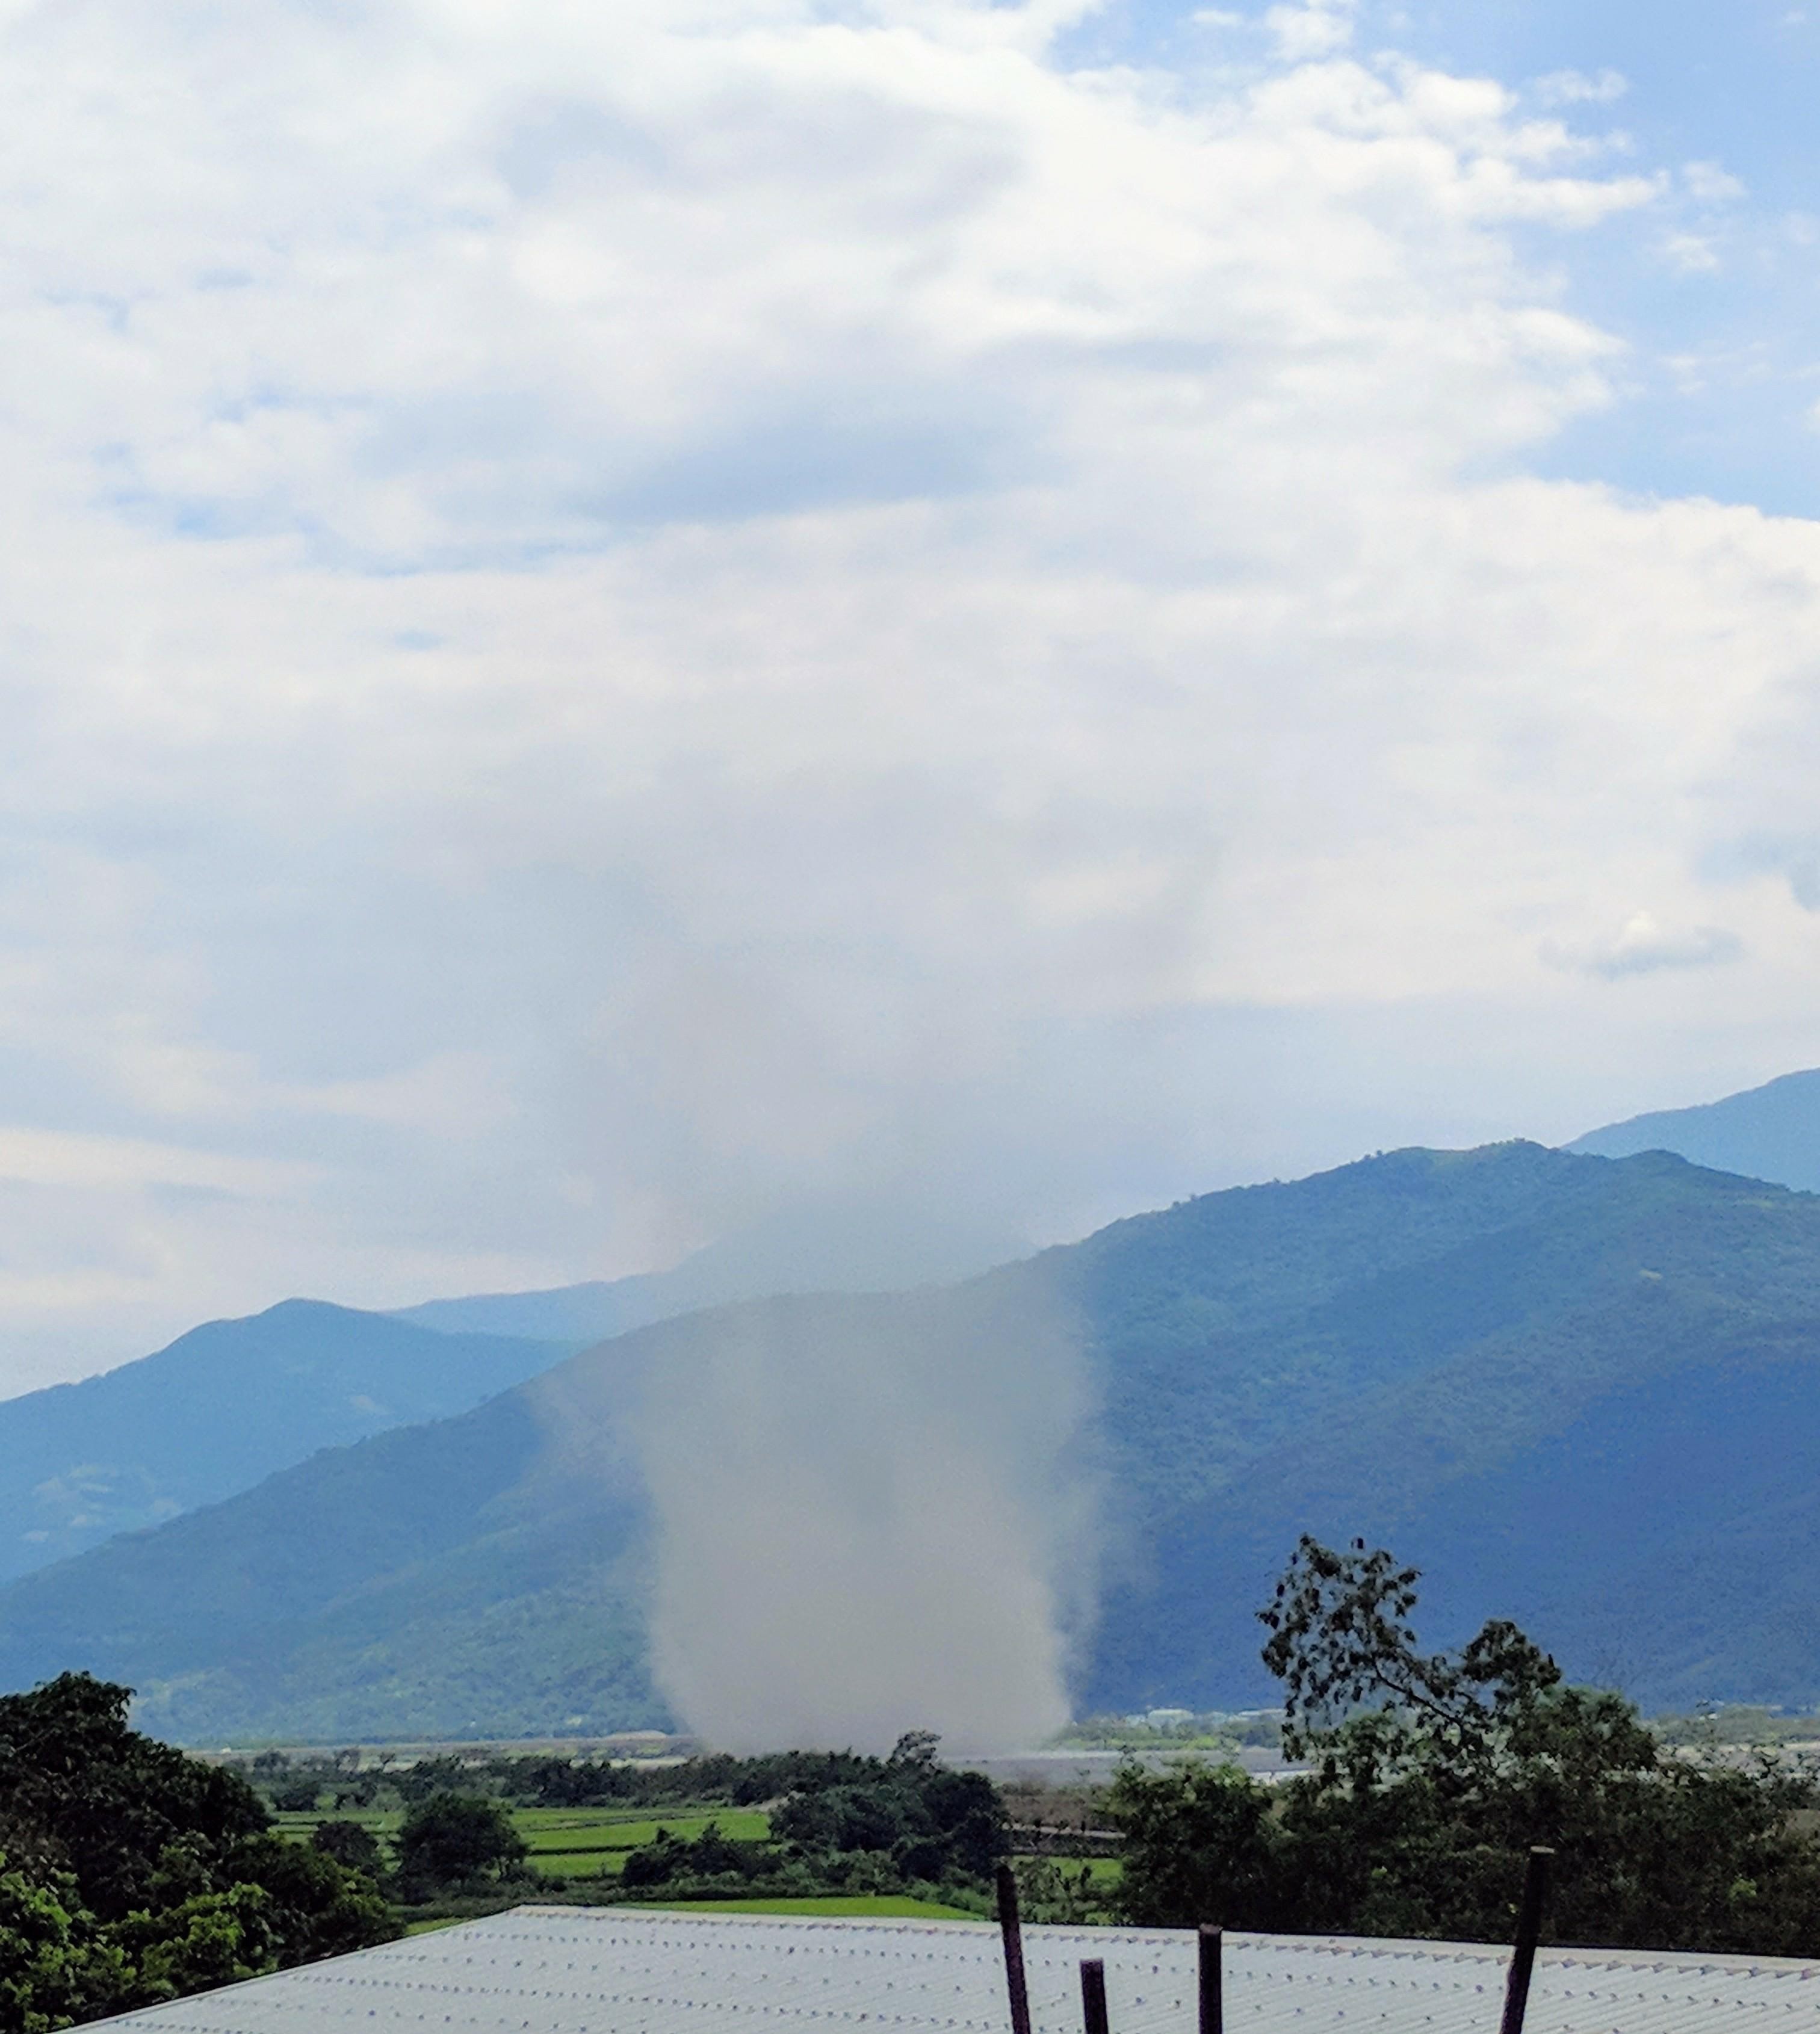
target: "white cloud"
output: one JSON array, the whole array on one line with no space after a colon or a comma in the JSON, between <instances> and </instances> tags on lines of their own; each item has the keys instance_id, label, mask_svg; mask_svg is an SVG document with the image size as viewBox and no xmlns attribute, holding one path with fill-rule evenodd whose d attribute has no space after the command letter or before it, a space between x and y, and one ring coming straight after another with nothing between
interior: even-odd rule
<instances>
[{"instance_id":1,"label":"white cloud","mask_svg":"<svg viewBox=\"0 0 1820 2034\"><path fill-rule=\"evenodd\" d=\"M1701 925L1679 930L1664 929L1651 913L1642 911L1632 914L1614 939L1594 943L1578 950L1548 943L1544 955L1552 965L1574 968L1599 979L1613 981L1668 969L1706 969L1739 959L1743 950L1737 935L1723 928Z\"/></svg>"},{"instance_id":2,"label":"white cloud","mask_svg":"<svg viewBox=\"0 0 1820 2034\"><path fill-rule=\"evenodd\" d=\"M1628 81L1618 71L1607 68L1593 75L1567 68L1536 79L1532 88L1537 99L1545 106L1612 103L1629 92Z\"/></svg>"},{"instance_id":3,"label":"white cloud","mask_svg":"<svg viewBox=\"0 0 1820 2034\"><path fill-rule=\"evenodd\" d=\"M1708 204L1730 203L1747 196L1747 186L1714 161L1692 161L1683 164L1681 174L1683 184L1690 195L1700 202Z\"/></svg>"},{"instance_id":4,"label":"white cloud","mask_svg":"<svg viewBox=\"0 0 1820 2034\"><path fill-rule=\"evenodd\" d=\"M1683 274L1709 274L1717 272L1721 266L1720 257L1710 236L1681 231L1665 235L1661 244L1664 256L1670 265Z\"/></svg>"},{"instance_id":5,"label":"white cloud","mask_svg":"<svg viewBox=\"0 0 1820 2034\"><path fill-rule=\"evenodd\" d=\"M1280 55L1290 62L1299 62L1331 54L1346 47L1353 39L1355 0L1296 0L1296 4L1274 5L1266 10L1263 18L1266 27L1274 37Z\"/></svg>"},{"instance_id":6,"label":"white cloud","mask_svg":"<svg viewBox=\"0 0 1820 2034\"><path fill-rule=\"evenodd\" d=\"M19 1126L0 1126L0 1181L26 1185L99 1189L161 1186L205 1190L234 1196L273 1199L294 1193L308 1180L309 1167L122 1138L52 1131Z\"/></svg>"},{"instance_id":7,"label":"white cloud","mask_svg":"<svg viewBox=\"0 0 1820 2034\"><path fill-rule=\"evenodd\" d=\"M368 1303L639 1268L790 1193L907 1182L1059 1232L1125 1204L1413 1136L1574 1129L1623 1109L1589 1094L1724 1048L1747 1077L1806 1021L1820 952L1784 879L1699 873L1760 804L1799 805L1777 773L1813 739L1820 545L1811 525L1524 478L1522 462L1566 420L1607 401L1623 351L1527 267L1510 231L1626 231L1660 186L1601 174L1499 85L1346 59L1342 9L1279 9L1282 60L1248 83L1205 87L1060 69L1055 36L1079 9L704 0L635 10L407 3L211 16L103 0L16 10L0 32L0 171L11 250L0 289L12 396L0 408L0 587L9 742L0 764L0 1110L62 1135L283 1168L271 1203L159 1175L11 1185L0 1304L21 1364L77 1368L296 1289ZM1642 895L1668 925L1736 927L1733 966L1657 968L1644 1042L1604 984L1537 963L1540 942L1583 953Z\"/></svg>"}]
</instances>

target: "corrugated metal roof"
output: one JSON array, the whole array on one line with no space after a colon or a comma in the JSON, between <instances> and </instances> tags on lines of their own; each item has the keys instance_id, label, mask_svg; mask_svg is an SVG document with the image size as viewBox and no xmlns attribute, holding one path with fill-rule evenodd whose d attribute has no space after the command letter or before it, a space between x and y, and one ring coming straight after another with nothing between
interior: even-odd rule
<instances>
[{"instance_id":1,"label":"corrugated metal roof","mask_svg":"<svg viewBox=\"0 0 1820 2034\"><path fill-rule=\"evenodd\" d=\"M527 1908L102 2022L150 2034L1008 2034L1002 1961L996 1928L974 1923L659 1913L647 1910ZM1225 2022L1232 2034L1496 2034L1509 1950L1472 1945L1229 1935L1224 1961ZM1545 1949L1538 1954L1526 2034L1687 2034L1721 2027L1732 2034L1820 2034L1820 1964L1696 1955ZM1035 2034L1080 2034L1079 1962L1090 1956L1105 1961L1113 2034L1194 2034L1196 2017L1196 1938L1187 1931L1028 1927L1023 1938Z\"/></svg>"}]
</instances>

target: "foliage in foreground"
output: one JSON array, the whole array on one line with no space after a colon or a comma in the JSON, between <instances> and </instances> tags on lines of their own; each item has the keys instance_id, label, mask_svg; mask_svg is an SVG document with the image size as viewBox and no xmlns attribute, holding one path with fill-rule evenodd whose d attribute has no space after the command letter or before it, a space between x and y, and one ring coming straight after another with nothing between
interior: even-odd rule
<instances>
[{"instance_id":1,"label":"foliage in foreground","mask_svg":"<svg viewBox=\"0 0 1820 2034\"><path fill-rule=\"evenodd\" d=\"M1158 1774L1127 1768L1112 1789L1108 1812L1127 1836L1120 1905L1125 1919L1158 1926L1212 1920L1249 1929L1499 1941L1511 1936L1528 1847L1548 1844L1558 1852L1548 1927L1552 1940L1582 1944L1811 1956L1820 1954L1820 1851L1792 1819L1815 1798L1812 1776L1767 1757L1746 1768L1675 1758L1619 1696L1564 1686L1556 1664L1511 1623L1495 1619L1457 1654L1423 1655L1409 1621L1418 1574L1360 1542L1340 1554L1304 1536L1262 1619L1270 1633L1263 1657L1285 1687L1285 1749L1313 1762L1306 1777L1267 1789L1234 1769L1192 1763Z\"/></svg>"},{"instance_id":2,"label":"foliage in foreground","mask_svg":"<svg viewBox=\"0 0 1820 2034\"><path fill-rule=\"evenodd\" d=\"M291 1844L268 1832L266 1808L246 1781L130 1730L126 1720L131 1691L80 1674L66 1674L29 1693L0 1697L0 2034L36 2034L391 1938L398 1929L373 1882L320 1850Z\"/></svg>"}]
</instances>

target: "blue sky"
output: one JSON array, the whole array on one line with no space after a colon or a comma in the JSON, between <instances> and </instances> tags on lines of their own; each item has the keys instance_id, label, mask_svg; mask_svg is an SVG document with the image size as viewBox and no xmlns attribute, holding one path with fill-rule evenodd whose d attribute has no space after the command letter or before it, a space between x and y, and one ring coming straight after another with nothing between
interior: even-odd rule
<instances>
[{"instance_id":1,"label":"blue sky","mask_svg":"<svg viewBox=\"0 0 1820 2034\"><path fill-rule=\"evenodd\" d=\"M1820 26L1798 9L1234 3L1188 11L1049 0L662 0L639 10L381 0L362 9L13 0L0 9L0 1385L79 1373L296 1291L372 1305L642 1270L775 1211L879 1195L1047 1240L1139 1207L1401 1143L1575 1133L1820 1061L1820 483L1811 95Z\"/></svg>"},{"instance_id":2,"label":"blue sky","mask_svg":"<svg viewBox=\"0 0 1820 2034\"><path fill-rule=\"evenodd\" d=\"M1648 7L1616 0L1460 0L1416 6L1366 0L1357 10L1356 45L1361 53L1395 52L1454 73L1492 77L1537 103L1555 106L1587 136L1615 135L1631 158L1670 180L1664 204L1641 235L1623 222L1577 245L1548 248L1574 306L1626 341L1630 350L1621 403L1574 422L1528 463L1537 471L1670 495L1698 493L1803 516L1820 509L1820 437L1812 418L1820 393L1820 169L1812 113L1820 88L1820 7L1754 0L1720 9L1679 0ZM1265 9L1249 3L1217 9L1133 2L1090 17L1075 41L1083 56L1160 65L1181 74L1255 51ZM1743 187L1713 197L1687 176L1687 164L1710 166ZM1704 242L1704 253L1691 261L1668 250L1676 234ZM1563 100L1562 73L1578 73L1589 96ZM1220 13L1251 24L1248 30L1206 21Z\"/></svg>"}]
</instances>

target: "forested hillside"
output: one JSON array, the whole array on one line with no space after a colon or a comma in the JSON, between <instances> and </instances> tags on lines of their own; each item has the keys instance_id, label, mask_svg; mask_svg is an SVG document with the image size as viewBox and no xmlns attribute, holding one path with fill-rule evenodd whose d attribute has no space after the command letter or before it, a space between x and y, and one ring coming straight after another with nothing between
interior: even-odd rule
<instances>
[{"instance_id":1,"label":"forested hillside","mask_svg":"<svg viewBox=\"0 0 1820 2034\"><path fill-rule=\"evenodd\" d=\"M893 1363L963 1336L990 1360L983 1323L1066 1315L1079 1323L1098 1393L1090 1457L1105 1495L1107 1556L1100 1615L1075 1689L1083 1709L1165 1699L1210 1706L1268 1698L1251 1612L1300 1531L1383 1538L1421 1567L1436 1638L1458 1637L1492 1610L1518 1617L1577 1676L1616 1679L1644 1701L1813 1700L1820 1686L1820 1200L1650 1155L1614 1162L1516 1144L1467 1153L1394 1153L1307 1180L1203 1196L944 1293L775 1300L668 1322L602 1345L462 1417L322 1455L231 1501L27 1578L0 1594L0 1682L81 1665L138 1683L151 1726L190 1738L604 1728L659 1718L644 1649L648 1512L623 1417L641 1378L677 1379L730 1338L779 1351L842 1338Z\"/></svg>"},{"instance_id":2,"label":"forested hillside","mask_svg":"<svg viewBox=\"0 0 1820 2034\"><path fill-rule=\"evenodd\" d=\"M129 1530L154 1525L242 1491L321 1449L463 1410L546 1368L577 1345L482 1334L436 1334L386 1316L311 1301L288 1300L253 1317L200 1326L159 1353L96 1376L0 1402L0 1579L26 1573Z\"/></svg>"}]
</instances>

